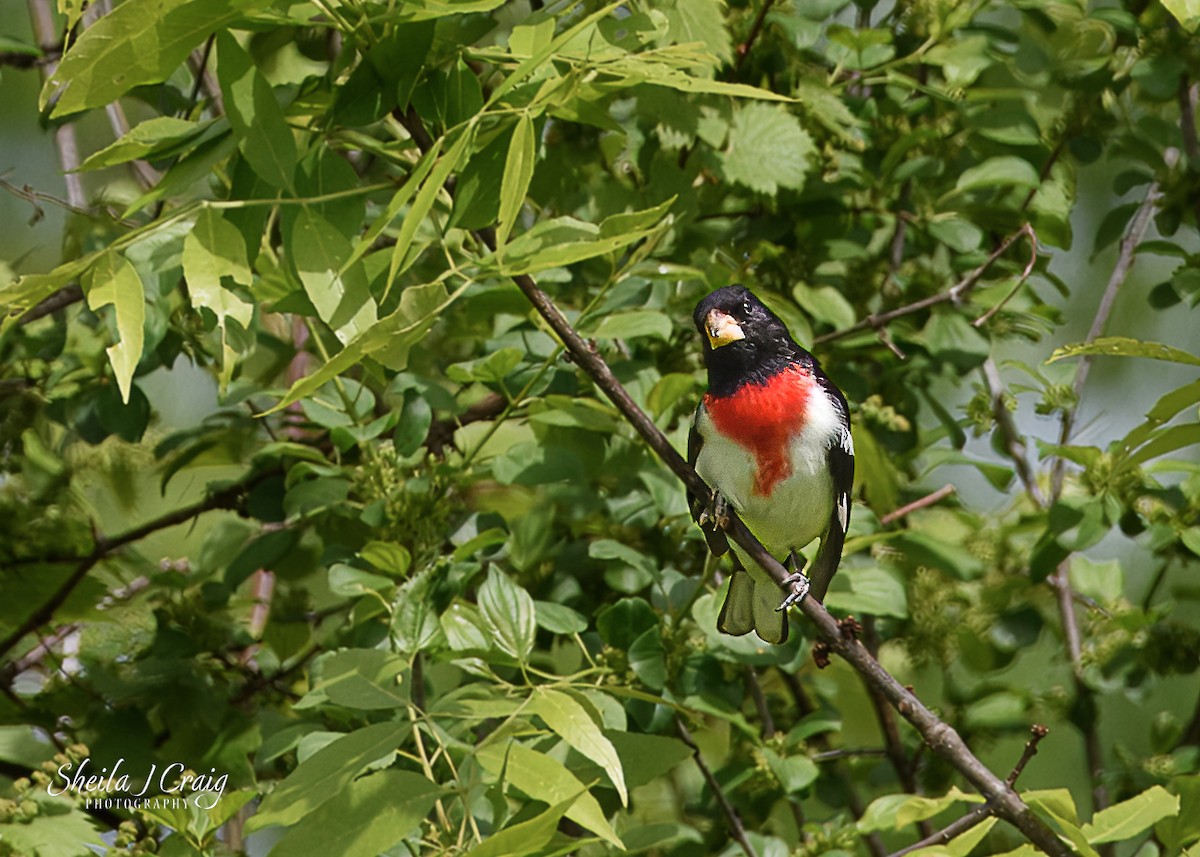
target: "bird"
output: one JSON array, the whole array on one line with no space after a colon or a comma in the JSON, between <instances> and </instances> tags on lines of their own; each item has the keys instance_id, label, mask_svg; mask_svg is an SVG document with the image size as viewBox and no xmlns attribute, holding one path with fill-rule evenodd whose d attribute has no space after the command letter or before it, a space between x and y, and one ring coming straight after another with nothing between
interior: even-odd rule
<instances>
[{"instance_id":1,"label":"bird","mask_svg":"<svg viewBox=\"0 0 1200 857\"><path fill-rule=\"evenodd\" d=\"M763 641L782 645L788 638L787 607L809 594L821 602L839 565L850 516L854 468L854 452L847 400L810 352L796 344L783 322L744 285L730 285L713 291L697 304L693 319L702 341L709 386L696 411L689 434L688 460L714 494L710 504L688 493L692 516L703 528L710 551L720 557L730 544L718 524L730 507L771 554L790 568L789 583L808 583L783 600L779 584L735 543L734 552L738 561L716 624L723 633L742 636L753 630ZM820 548L807 578L801 573L805 560L797 553L819 536Z\"/></svg>"}]
</instances>

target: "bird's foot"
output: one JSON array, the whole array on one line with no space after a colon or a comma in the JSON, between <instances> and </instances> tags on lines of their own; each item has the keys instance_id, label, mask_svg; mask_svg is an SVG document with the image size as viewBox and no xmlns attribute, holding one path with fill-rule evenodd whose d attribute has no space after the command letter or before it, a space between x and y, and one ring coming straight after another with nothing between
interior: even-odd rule
<instances>
[{"instance_id":1,"label":"bird's foot","mask_svg":"<svg viewBox=\"0 0 1200 857\"><path fill-rule=\"evenodd\" d=\"M714 528L721 531L727 530L731 524L730 503L720 491L713 491L711 502L702 509L698 521L699 525L703 528Z\"/></svg>"},{"instance_id":2,"label":"bird's foot","mask_svg":"<svg viewBox=\"0 0 1200 857\"><path fill-rule=\"evenodd\" d=\"M785 611L790 607L801 602L808 595L810 588L808 578L800 572L806 562L805 558L801 556L793 549L790 554L786 564L791 573L783 582L783 588L791 587L792 591L785 597L777 611Z\"/></svg>"},{"instance_id":3,"label":"bird's foot","mask_svg":"<svg viewBox=\"0 0 1200 857\"><path fill-rule=\"evenodd\" d=\"M792 590L783 600L776 611L785 611L790 607L801 602L809 593L811 587L807 577L799 572L794 572L784 579L783 586Z\"/></svg>"}]
</instances>

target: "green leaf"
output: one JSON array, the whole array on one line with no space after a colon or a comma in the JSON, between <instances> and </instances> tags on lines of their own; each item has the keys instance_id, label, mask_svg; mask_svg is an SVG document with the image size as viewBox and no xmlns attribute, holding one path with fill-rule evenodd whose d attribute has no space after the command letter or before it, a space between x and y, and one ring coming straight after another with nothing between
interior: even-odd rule
<instances>
[{"instance_id":1,"label":"green leaf","mask_svg":"<svg viewBox=\"0 0 1200 857\"><path fill-rule=\"evenodd\" d=\"M614 730L607 730L606 734L620 757L626 785L633 789L656 780L686 760L690 759L693 754L690 748L680 740L671 737Z\"/></svg>"},{"instance_id":2,"label":"green leaf","mask_svg":"<svg viewBox=\"0 0 1200 857\"><path fill-rule=\"evenodd\" d=\"M1200 0L1163 0L1162 4L1175 18L1183 29L1189 33L1195 33L1200 26Z\"/></svg>"},{"instance_id":3,"label":"green leaf","mask_svg":"<svg viewBox=\"0 0 1200 857\"><path fill-rule=\"evenodd\" d=\"M143 351L145 314L145 296L142 282L135 268L123 256L112 250L105 252L84 276L82 282L89 309L96 311L110 304L114 307L118 342L106 349L124 402L129 403L132 380Z\"/></svg>"},{"instance_id":4,"label":"green leaf","mask_svg":"<svg viewBox=\"0 0 1200 857\"><path fill-rule=\"evenodd\" d=\"M492 255L482 261L484 265L492 263L499 273L509 276L535 273L551 268L562 267L586 259L614 252L648 237L669 225L671 221L665 216L676 198L673 197L652 208L608 217L598 226L568 216L541 221L509 243L500 255Z\"/></svg>"},{"instance_id":5,"label":"green leaf","mask_svg":"<svg viewBox=\"0 0 1200 857\"><path fill-rule=\"evenodd\" d=\"M621 762L616 749L589 715L584 707L572 697L562 692L539 687L534 690L527 710L541 717L551 729L569 745L604 769L620 796L623 805L628 806L628 795Z\"/></svg>"},{"instance_id":6,"label":"green leaf","mask_svg":"<svg viewBox=\"0 0 1200 857\"><path fill-rule=\"evenodd\" d=\"M786 794L797 794L815 782L819 773L817 766L811 759L803 755L783 755L770 748L764 748L763 753L770 769L777 779Z\"/></svg>"},{"instance_id":7,"label":"green leaf","mask_svg":"<svg viewBox=\"0 0 1200 857\"><path fill-rule=\"evenodd\" d=\"M1083 356L1092 356L1097 355L1147 358L1196 366L1200 366L1200 357L1174 347L1152 342L1147 342L1126 337L1101 337L1089 343L1079 343L1063 346L1055 350L1045 363L1052 363L1058 360Z\"/></svg>"},{"instance_id":8,"label":"green leaf","mask_svg":"<svg viewBox=\"0 0 1200 857\"><path fill-rule=\"evenodd\" d=\"M525 111L518 119L507 154L501 186L496 241L499 246L505 245L523 206L533 174L536 156L536 139L531 115Z\"/></svg>"},{"instance_id":9,"label":"green leaf","mask_svg":"<svg viewBox=\"0 0 1200 857\"><path fill-rule=\"evenodd\" d=\"M560 820L577 800L580 795L575 795L549 807L548 809L531 819L504 829L490 836L467 852L464 857L521 857L541 851L555 835Z\"/></svg>"},{"instance_id":10,"label":"green leaf","mask_svg":"<svg viewBox=\"0 0 1200 857\"><path fill-rule=\"evenodd\" d=\"M831 286L811 287L802 282L795 285L792 292L797 304L815 320L826 323L836 329L850 327L856 320L856 312L839 290Z\"/></svg>"},{"instance_id":11,"label":"green leaf","mask_svg":"<svg viewBox=\"0 0 1200 857\"><path fill-rule=\"evenodd\" d=\"M1070 580L1075 590L1103 604L1115 602L1124 594L1124 575L1119 560L1095 562L1082 555L1071 556L1069 570Z\"/></svg>"},{"instance_id":12,"label":"green leaf","mask_svg":"<svg viewBox=\"0 0 1200 857\"><path fill-rule=\"evenodd\" d=\"M356 780L330 795L330 799L305 816L280 839L270 853L290 857L330 857L337 854L358 855L377 854L386 850L416 831L437 800L442 788L421 775L402 770L384 770Z\"/></svg>"},{"instance_id":13,"label":"green leaf","mask_svg":"<svg viewBox=\"0 0 1200 857\"><path fill-rule=\"evenodd\" d=\"M1166 428L1130 455L1127 460L1130 464L1140 465L1159 457L1194 444L1200 443L1200 423L1191 423Z\"/></svg>"},{"instance_id":14,"label":"green leaf","mask_svg":"<svg viewBox=\"0 0 1200 857\"><path fill-rule=\"evenodd\" d=\"M384 296L385 302L397 277L415 261L415 257L410 258L409 252L418 228L429 214L436 199L443 190L446 181L474 140L475 125L471 124L459 134L458 138L446 153L431 163L428 174L403 220L392 253Z\"/></svg>"},{"instance_id":15,"label":"green leaf","mask_svg":"<svg viewBox=\"0 0 1200 857\"><path fill-rule=\"evenodd\" d=\"M671 0L660 7L668 22L667 40L676 44L699 43L721 63L729 63L733 57L732 42L724 17L724 3L719 0Z\"/></svg>"},{"instance_id":16,"label":"green leaf","mask_svg":"<svg viewBox=\"0 0 1200 857\"><path fill-rule=\"evenodd\" d=\"M512 582L508 577L493 567L489 567L487 578L479 590L477 598L478 605L494 636L494 641L498 648L523 663L527 660L533 648L536 633L535 610L533 600L525 589Z\"/></svg>"},{"instance_id":17,"label":"green leaf","mask_svg":"<svg viewBox=\"0 0 1200 857\"><path fill-rule=\"evenodd\" d=\"M1082 831L1090 844L1124 841L1140 834L1162 819L1177 815L1180 808L1180 798L1167 792L1162 786L1155 785L1132 798L1097 812L1090 823L1083 825Z\"/></svg>"},{"instance_id":18,"label":"green leaf","mask_svg":"<svg viewBox=\"0 0 1200 857\"><path fill-rule=\"evenodd\" d=\"M586 617L571 608L561 604L539 600L535 602L535 611L537 624L552 633L566 635L581 633L587 629L588 623Z\"/></svg>"},{"instance_id":19,"label":"green leaf","mask_svg":"<svg viewBox=\"0 0 1200 857\"><path fill-rule=\"evenodd\" d=\"M251 57L228 31L220 31L216 38L218 57L218 77L227 115L238 140L241 152L258 176L276 188L292 191L297 155L294 137L270 85L256 67Z\"/></svg>"},{"instance_id":20,"label":"green leaf","mask_svg":"<svg viewBox=\"0 0 1200 857\"><path fill-rule=\"evenodd\" d=\"M375 355L391 357L392 368L401 369L406 361L408 349L425 335L444 310L467 288L468 282L449 296L441 282L406 288L398 309L372 326L349 343L317 371L294 384L283 399L263 414L273 413L311 394L338 375L361 362L364 357Z\"/></svg>"},{"instance_id":21,"label":"green leaf","mask_svg":"<svg viewBox=\"0 0 1200 857\"><path fill-rule=\"evenodd\" d=\"M367 331L377 322L376 305L369 291L366 274L360 262L347 267L343 264L352 252L352 245L336 227L313 209L305 205L295 217L287 244L287 248L305 292L322 320L331 327L342 342L348 342Z\"/></svg>"},{"instance_id":22,"label":"green leaf","mask_svg":"<svg viewBox=\"0 0 1200 857\"><path fill-rule=\"evenodd\" d=\"M59 90L51 116L58 117L107 104L137 86L164 81L206 37L266 5L266 0L126 0L86 29L68 51L53 75L48 79L40 97L39 105L43 110Z\"/></svg>"},{"instance_id":23,"label":"green leaf","mask_svg":"<svg viewBox=\"0 0 1200 857\"><path fill-rule=\"evenodd\" d=\"M780 187L798 190L802 188L810 168L809 156L816 151L812 138L802 127L798 119L784 108L749 102L735 112L730 129L727 146L722 159L723 172L726 179L765 194L775 194Z\"/></svg>"},{"instance_id":24,"label":"green leaf","mask_svg":"<svg viewBox=\"0 0 1200 857\"><path fill-rule=\"evenodd\" d=\"M493 741L476 751L475 756L483 768L494 776L503 776L506 781L535 799L553 805L576 797L564 815L619 848L625 847L608 821L597 799L585 790L585 785L559 761L516 742L504 743Z\"/></svg>"},{"instance_id":25,"label":"green leaf","mask_svg":"<svg viewBox=\"0 0 1200 857\"><path fill-rule=\"evenodd\" d=\"M85 857L103 852L105 846L87 815L82 812L72 810L59 801L37 801L38 813L25 823L10 821L0 827L3 832L2 840L10 853L40 857Z\"/></svg>"},{"instance_id":26,"label":"green leaf","mask_svg":"<svg viewBox=\"0 0 1200 857\"><path fill-rule=\"evenodd\" d=\"M662 312L651 310L630 310L606 315L600 318L599 322L591 332L591 336L597 339L630 339L642 337L653 337L665 341L669 340L674 327L671 318Z\"/></svg>"},{"instance_id":27,"label":"green leaf","mask_svg":"<svg viewBox=\"0 0 1200 857\"><path fill-rule=\"evenodd\" d=\"M395 10L399 20L416 21L430 20L455 15L462 15L478 12L486 12L503 5L506 0L405 0L405 2Z\"/></svg>"},{"instance_id":28,"label":"green leaf","mask_svg":"<svg viewBox=\"0 0 1200 857\"><path fill-rule=\"evenodd\" d=\"M88 157L80 167L81 171L93 170L128 162L136 159L165 157L171 154L183 144L198 139L216 124L216 120L193 122L170 116L160 116L145 121L134 127L113 143Z\"/></svg>"},{"instance_id":29,"label":"green leaf","mask_svg":"<svg viewBox=\"0 0 1200 857\"><path fill-rule=\"evenodd\" d=\"M959 177L954 192L964 192L1006 186L1036 187L1039 183L1038 173L1030 163L1019 157L1008 155L991 158L976 166L963 171Z\"/></svg>"},{"instance_id":30,"label":"green leaf","mask_svg":"<svg viewBox=\"0 0 1200 857\"><path fill-rule=\"evenodd\" d=\"M246 824L247 832L274 825L291 825L309 816L326 801L342 792L355 777L369 766L382 760L390 760L410 732L410 724L397 722L385 722L371 725L347 734L335 740L298 765L264 800L259 810Z\"/></svg>"},{"instance_id":31,"label":"green leaf","mask_svg":"<svg viewBox=\"0 0 1200 857\"><path fill-rule=\"evenodd\" d=\"M1155 834L1169 851L1175 851L1200 839L1200 776L1192 775L1173 779L1170 786L1180 794L1180 810L1178 814L1159 821L1155 826Z\"/></svg>"},{"instance_id":32,"label":"green leaf","mask_svg":"<svg viewBox=\"0 0 1200 857\"><path fill-rule=\"evenodd\" d=\"M221 390L225 390L231 378L237 353L229 343L228 319L234 319L246 332L249 328L255 306L223 285L221 280L227 276L232 282L248 287L252 284L253 276L248 263L244 240L240 231L224 219L218 211L204 208L185 238L182 256L182 265L188 285L188 294L194 306L207 308L216 315L221 334L222 349Z\"/></svg>"},{"instance_id":33,"label":"green leaf","mask_svg":"<svg viewBox=\"0 0 1200 857\"><path fill-rule=\"evenodd\" d=\"M398 690L400 677L405 666L403 659L392 653L374 649L351 649L335 652L322 657L313 669L319 680L310 692L294 706L299 709L309 708L327 703L364 711L395 709L406 706L409 701L407 693Z\"/></svg>"},{"instance_id":34,"label":"green leaf","mask_svg":"<svg viewBox=\"0 0 1200 857\"><path fill-rule=\"evenodd\" d=\"M844 569L835 580L848 581L850 591L844 591L838 583L828 594L825 603L831 608L847 613L906 618L908 614L908 606L904 586L895 576L882 568L869 567L865 568Z\"/></svg>"}]
</instances>

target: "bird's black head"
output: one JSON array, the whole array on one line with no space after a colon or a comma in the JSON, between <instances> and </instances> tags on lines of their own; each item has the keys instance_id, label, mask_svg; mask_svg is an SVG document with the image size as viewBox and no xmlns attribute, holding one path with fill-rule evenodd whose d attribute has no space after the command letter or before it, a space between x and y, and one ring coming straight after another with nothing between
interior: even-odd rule
<instances>
[{"instance_id":1,"label":"bird's black head","mask_svg":"<svg viewBox=\"0 0 1200 857\"><path fill-rule=\"evenodd\" d=\"M708 369L710 393L720 396L733 392L743 383L764 381L776 372L806 358L811 359L808 354L793 341L784 323L748 289L740 285L733 285L716 290L699 302L694 313L694 322L703 339L705 363Z\"/></svg>"}]
</instances>

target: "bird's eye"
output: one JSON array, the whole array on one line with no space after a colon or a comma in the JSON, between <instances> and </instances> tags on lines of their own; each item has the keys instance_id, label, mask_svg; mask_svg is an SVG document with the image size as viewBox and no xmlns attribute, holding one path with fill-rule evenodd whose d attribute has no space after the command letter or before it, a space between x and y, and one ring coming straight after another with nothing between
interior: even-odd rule
<instances>
[{"instance_id":1,"label":"bird's eye","mask_svg":"<svg viewBox=\"0 0 1200 857\"><path fill-rule=\"evenodd\" d=\"M742 305L743 312L748 315L752 312L752 305L747 299Z\"/></svg>"}]
</instances>

